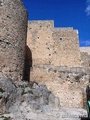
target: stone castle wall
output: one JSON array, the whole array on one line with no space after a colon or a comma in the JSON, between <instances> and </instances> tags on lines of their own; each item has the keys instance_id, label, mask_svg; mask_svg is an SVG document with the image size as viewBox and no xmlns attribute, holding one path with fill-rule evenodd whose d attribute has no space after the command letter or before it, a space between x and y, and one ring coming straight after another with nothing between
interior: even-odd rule
<instances>
[{"instance_id":1,"label":"stone castle wall","mask_svg":"<svg viewBox=\"0 0 90 120\"><path fill-rule=\"evenodd\" d=\"M29 21L28 24L27 42L27 44L30 49L32 53L32 57L33 63L31 64L36 65L46 65L63 66L81 66L80 49L79 51L78 35L77 30L73 30L73 28L54 28L54 22L52 21Z\"/></svg>"},{"instance_id":2,"label":"stone castle wall","mask_svg":"<svg viewBox=\"0 0 90 120\"><path fill-rule=\"evenodd\" d=\"M14 80L21 80L23 77L24 68L25 52L26 41L27 25L27 13L25 9L21 0L0 0L0 71L6 75L8 77L13 79Z\"/></svg>"},{"instance_id":3,"label":"stone castle wall","mask_svg":"<svg viewBox=\"0 0 90 120\"><path fill-rule=\"evenodd\" d=\"M85 68L79 66L86 66L88 67L89 59L89 55L84 54L86 53L84 52L80 53L77 30L73 30L73 28L54 28L54 22L52 21L34 21L28 22L27 44L27 47L26 44L27 20L27 13L21 1L22 0L0 0L0 71L8 77L14 80L22 80L24 75L25 75L25 80L29 80L29 76L31 81L33 81L44 84L47 86L48 90L52 92L56 97L59 97L60 101L60 105L64 107L85 107L86 103L86 87L88 83L90 80L90 68ZM85 61L86 55L88 59L88 61L86 64L86 59ZM25 67L25 72L24 69L24 65Z\"/></svg>"},{"instance_id":4,"label":"stone castle wall","mask_svg":"<svg viewBox=\"0 0 90 120\"><path fill-rule=\"evenodd\" d=\"M81 57L82 66L86 67L90 67L90 47L80 47Z\"/></svg>"},{"instance_id":5,"label":"stone castle wall","mask_svg":"<svg viewBox=\"0 0 90 120\"><path fill-rule=\"evenodd\" d=\"M46 85L49 91L51 91L55 96L59 98L60 102L60 105L64 107L68 107L81 108L86 108L86 87L89 82L90 78L90 68L76 67L71 67L57 66L59 67L44 65L40 65L42 66L33 66L31 69L30 76L30 80L39 83Z\"/></svg>"},{"instance_id":6,"label":"stone castle wall","mask_svg":"<svg viewBox=\"0 0 90 120\"><path fill-rule=\"evenodd\" d=\"M77 30L73 30L73 28L54 28L54 22L52 21L29 21L28 24L27 43L29 52L31 52L30 57L28 53L27 61L32 61L32 63L27 64L27 69L29 65L30 68L31 66L30 72L27 74L25 75L29 75L30 73L30 81L32 81L46 85L49 91L50 91L57 97L59 97L60 103L61 106L66 107L86 108L86 87L89 82L90 78L89 58L90 56L88 55L84 52L80 51L78 36L78 32Z\"/></svg>"}]
</instances>

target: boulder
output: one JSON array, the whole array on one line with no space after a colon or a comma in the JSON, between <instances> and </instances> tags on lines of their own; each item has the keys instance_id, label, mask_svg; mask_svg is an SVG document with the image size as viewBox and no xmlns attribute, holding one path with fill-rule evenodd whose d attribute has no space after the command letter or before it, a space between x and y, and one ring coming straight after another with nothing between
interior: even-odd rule
<instances>
[{"instance_id":1,"label":"boulder","mask_svg":"<svg viewBox=\"0 0 90 120\"><path fill-rule=\"evenodd\" d=\"M8 78L0 72L0 114L7 112L10 106L12 106L15 101L16 97L16 87L14 83L13 83L11 79Z\"/></svg>"}]
</instances>

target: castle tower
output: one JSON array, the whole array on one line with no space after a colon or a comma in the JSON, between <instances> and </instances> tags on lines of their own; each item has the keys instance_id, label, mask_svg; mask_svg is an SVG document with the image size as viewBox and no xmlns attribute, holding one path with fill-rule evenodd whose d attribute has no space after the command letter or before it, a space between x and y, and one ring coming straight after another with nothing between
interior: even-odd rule
<instances>
[{"instance_id":1,"label":"castle tower","mask_svg":"<svg viewBox=\"0 0 90 120\"><path fill-rule=\"evenodd\" d=\"M30 49L31 49L32 55L32 61L33 59L32 65L45 65L62 66L71 66L75 67L77 66L81 66L81 61L79 45L78 32L78 31L73 29L72 27L62 28L55 28L54 25L54 21L50 20L39 20L35 21L29 21L28 24L27 41L27 43Z\"/></svg>"},{"instance_id":2,"label":"castle tower","mask_svg":"<svg viewBox=\"0 0 90 120\"><path fill-rule=\"evenodd\" d=\"M8 77L13 79L14 80L21 80L23 77L24 66L25 54L26 39L27 29L27 13L21 0L0 0L0 71L6 75Z\"/></svg>"}]
</instances>

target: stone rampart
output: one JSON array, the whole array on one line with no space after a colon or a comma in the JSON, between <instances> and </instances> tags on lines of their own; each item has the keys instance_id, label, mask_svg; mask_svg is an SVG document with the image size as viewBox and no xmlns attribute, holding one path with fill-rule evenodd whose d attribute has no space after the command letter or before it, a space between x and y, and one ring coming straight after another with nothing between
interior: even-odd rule
<instances>
[{"instance_id":1,"label":"stone rampart","mask_svg":"<svg viewBox=\"0 0 90 120\"><path fill-rule=\"evenodd\" d=\"M23 77L24 68L25 52L26 41L27 25L27 13L25 9L21 0L0 0L0 71L6 75L8 77L13 79L14 80L21 80Z\"/></svg>"}]
</instances>

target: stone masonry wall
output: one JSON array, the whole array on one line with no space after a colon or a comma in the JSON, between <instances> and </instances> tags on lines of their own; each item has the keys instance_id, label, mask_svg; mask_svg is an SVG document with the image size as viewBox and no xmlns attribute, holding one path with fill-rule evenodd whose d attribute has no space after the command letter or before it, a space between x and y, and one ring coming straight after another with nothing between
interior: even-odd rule
<instances>
[{"instance_id":1,"label":"stone masonry wall","mask_svg":"<svg viewBox=\"0 0 90 120\"><path fill-rule=\"evenodd\" d=\"M0 71L6 75L8 77L13 79L14 80L21 80L23 77L24 66L25 54L26 39L27 27L27 13L25 9L21 0L0 0Z\"/></svg>"},{"instance_id":2,"label":"stone masonry wall","mask_svg":"<svg viewBox=\"0 0 90 120\"><path fill-rule=\"evenodd\" d=\"M86 67L90 67L90 55L86 52L81 52L81 61L82 59L81 63L82 61L82 66Z\"/></svg>"},{"instance_id":3,"label":"stone masonry wall","mask_svg":"<svg viewBox=\"0 0 90 120\"><path fill-rule=\"evenodd\" d=\"M53 64L51 65L60 66L74 66L72 67L77 66L81 66L81 62L80 53L79 46L78 35L77 30L73 30L73 28L55 28L52 36L53 36L54 45L53 58L53 62L52 60Z\"/></svg>"},{"instance_id":4,"label":"stone masonry wall","mask_svg":"<svg viewBox=\"0 0 90 120\"><path fill-rule=\"evenodd\" d=\"M48 90L52 92L56 97L59 97L60 101L60 105L64 107L68 107L81 108L86 108L86 87L89 82L90 78L90 68L74 67L60 67L42 65L40 66L35 66L31 68L30 76L30 80L33 81L34 81L38 83L45 84L47 86Z\"/></svg>"},{"instance_id":5,"label":"stone masonry wall","mask_svg":"<svg viewBox=\"0 0 90 120\"><path fill-rule=\"evenodd\" d=\"M81 56L81 60L82 66L86 67L90 67L90 47L80 47Z\"/></svg>"},{"instance_id":6,"label":"stone masonry wall","mask_svg":"<svg viewBox=\"0 0 90 120\"><path fill-rule=\"evenodd\" d=\"M50 64L52 57L53 56L49 56L52 54L53 44L53 40L52 36L53 30L52 32L53 26L53 21L36 21L30 22L29 20L28 24L28 28L27 39L27 44L30 49L32 53L32 60L33 60L32 64L35 65L46 64Z\"/></svg>"},{"instance_id":7,"label":"stone masonry wall","mask_svg":"<svg viewBox=\"0 0 90 120\"><path fill-rule=\"evenodd\" d=\"M64 107L68 107L85 108L86 106L86 87L89 82L90 78L90 68L84 68L80 66L83 66L82 62L84 59L81 61L82 56L80 52L80 50L78 38L78 32L77 30L73 30L73 28L54 28L54 22L52 21L29 21L28 24L27 43L29 50L32 54L30 57L28 53L27 61L32 61L32 65L30 65L28 66L32 68L28 74L27 73L28 79L30 74L30 81L33 81L44 84L47 86L48 90L52 92L56 97L59 97L60 101L60 105Z\"/></svg>"},{"instance_id":8,"label":"stone masonry wall","mask_svg":"<svg viewBox=\"0 0 90 120\"><path fill-rule=\"evenodd\" d=\"M77 30L73 30L73 28L54 28L54 22L52 21L29 21L28 24L27 42L27 44L30 49L32 53L32 60L33 60L32 64L35 65L46 65L63 66L81 66L81 62L79 46L78 35Z\"/></svg>"}]
</instances>

